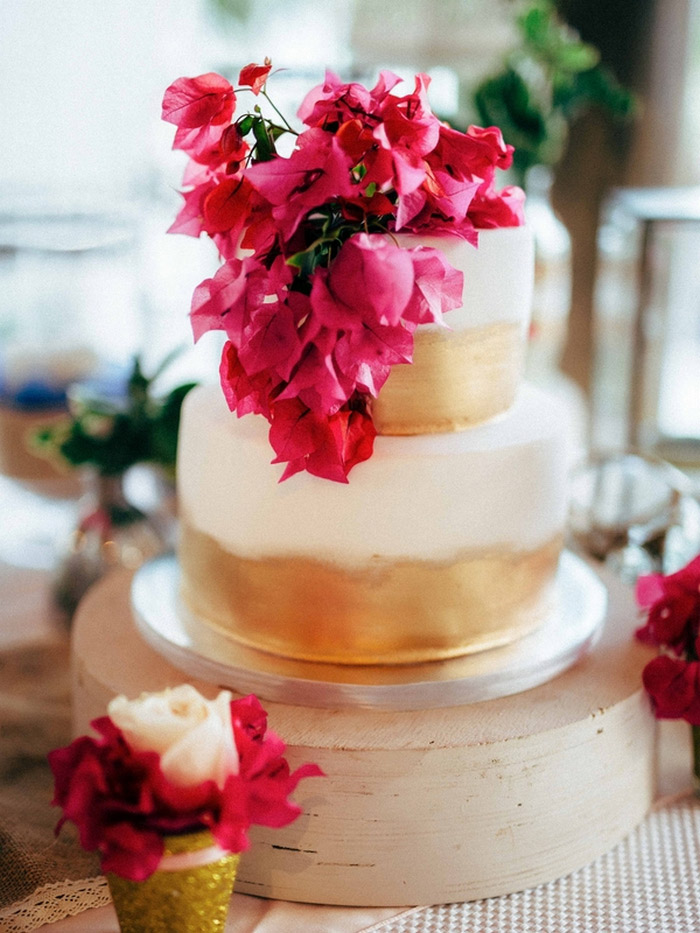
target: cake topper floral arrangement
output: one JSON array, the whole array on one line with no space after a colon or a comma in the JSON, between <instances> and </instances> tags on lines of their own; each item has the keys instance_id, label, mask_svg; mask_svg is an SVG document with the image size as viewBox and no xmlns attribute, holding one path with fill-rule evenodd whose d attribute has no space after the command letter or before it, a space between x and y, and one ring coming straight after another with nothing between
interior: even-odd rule
<instances>
[{"instance_id":1,"label":"cake topper floral arrangement","mask_svg":"<svg viewBox=\"0 0 700 933\"><path fill-rule=\"evenodd\" d=\"M218 247L222 262L216 274L196 287L190 315L195 339L210 330L223 330L227 336L220 367L221 384L230 409L240 416L253 412L267 418L275 463L286 463L282 480L302 471L344 483L352 466L371 457L375 432L370 407L394 365L411 363L415 328L424 323L443 323L443 313L462 305L463 274L450 266L439 249L423 246L401 249L392 234L453 235L478 245L478 229L523 224L523 191L512 186L496 191L496 170L510 167L513 153L497 128L469 127L465 134L443 124L431 110L427 96L429 77L417 74L412 92L400 96L395 90L400 78L384 70L372 90L327 73L324 82L309 92L298 110L299 132L278 112L267 91L272 65L268 62L243 68L236 89L223 77L212 73L176 80L164 94L162 118L177 126L173 146L190 156L183 180L184 205L170 231L199 236L205 232ZM252 109L236 115L237 97L249 93L257 99ZM279 154L281 137L294 140L290 155Z\"/></svg>"}]
</instances>

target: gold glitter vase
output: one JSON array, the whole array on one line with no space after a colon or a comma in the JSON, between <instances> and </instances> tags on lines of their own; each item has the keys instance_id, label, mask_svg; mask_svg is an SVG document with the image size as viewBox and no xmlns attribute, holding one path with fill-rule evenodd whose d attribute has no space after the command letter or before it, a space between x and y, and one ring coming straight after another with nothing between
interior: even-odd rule
<instances>
[{"instance_id":1,"label":"gold glitter vase","mask_svg":"<svg viewBox=\"0 0 700 933\"><path fill-rule=\"evenodd\" d=\"M225 852L218 847L209 831L167 837L165 841L165 853L157 870L145 881L133 881L107 872L107 879L119 922L121 933L213 933L224 930L239 860L239 854Z\"/></svg>"}]
</instances>

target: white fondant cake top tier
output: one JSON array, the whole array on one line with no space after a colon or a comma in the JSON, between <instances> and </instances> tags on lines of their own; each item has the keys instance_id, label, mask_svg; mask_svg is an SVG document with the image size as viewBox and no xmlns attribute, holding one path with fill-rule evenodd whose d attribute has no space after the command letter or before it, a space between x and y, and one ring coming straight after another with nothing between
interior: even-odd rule
<instances>
[{"instance_id":1,"label":"white fondant cake top tier","mask_svg":"<svg viewBox=\"0 0 700 933\"><path fill-rule=\"evenodd\" d=\"M452 266L464 274L462 306L446 313L444 317L446 325L455 330L487 326L503 322L521 324L524 334L529 324L534 284L534 237L530 227L525 225L479 230L477 247L464 239L452 236L430 236L396 235L397 242L403 247L425 246L439 249ZM440 325L421 325L418 332L428 328L434 329Z\"/></svg>"}]
</instances>

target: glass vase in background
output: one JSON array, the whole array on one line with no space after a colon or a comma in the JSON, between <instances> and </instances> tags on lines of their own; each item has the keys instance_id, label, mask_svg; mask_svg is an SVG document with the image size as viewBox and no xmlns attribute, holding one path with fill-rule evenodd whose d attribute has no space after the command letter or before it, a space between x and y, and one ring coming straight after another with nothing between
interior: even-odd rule
<instances>
[{"instance_id":1,"label":"glass vase in background","mask_svg":"<svg viewBox=\"0 0 700 933\"><path fill-rule=\"evenodd\" d=\"M595 295L595 366L592 402L592 442L595 447L625 446L648 451L679 467L695 481L696 495L700 487L700 268L696 260L700 246L700 187L620 188L613 192L606 204L598 237L598 271Z\"/></svg>"},{"instance_id":2,"label":"glass vase in background","mask_svg":"<svg viewBox=\"0 0 700 933\"><path fill-rule=\"evenodd\" d=\"M86 469L81 472L85 492L80 501L76 526L68 536L59 558L52 589L54 603L65 623L69 625L80 601L90 587L108 572L117 568L135 570L148 560L163 552L168 547L160 528L143 512L129 501L126 494L124 474L104 475L92 469Z\"/></svg>"},{"instance_id":3,"label":"glass vase in background","mask_svg":"<svg viewBox=\"0 0 700 933\"><path fill-rule=\"evenodd\" d=\"M535 165L528 170L526 178L526 219L533 232L535 247L535 272L530 340L528 345L527 374L533 382L547 382L559 374L559 364L566 338L571 302L572 280L572 246L569 232L554 210L551 200L552 172L546 165Z\"/></svg>"},{"instance_id":4,"label":"glass vase in background","mask_svg":"<svg viewBox=\"0 0 700 933\"><path fill-rule=\"evenodd\" d=\"M626 583L634 584L639 577L651 573L673 573L682 567L700 551L700 505L693 495L691 482L684 473L657 457L632 451L594 455L572 472L568 528L572 546L585 556L603 564Z\"/></svg>"},{"instance_id":5,"label":"glass vase in background","mask_svg":"<svg viewBox=\"0 0 700 933\"><path fill-rule=\"evenodd\" d=\"M526 220L533 232L535 256L535 264L531 322L527 349L525 373L528 380L558 397L567 408L566 427L574 461L581 458L588 447L589 418L587 401L580 387L561 371L560 364L567 337L572 299L572 241L568 230L555 211L551 201L552 169L544 165L533 165L527 172L525 180L526 198Z\"/></svg>"},{"instance_id":6,"label":"glass vase in background","mask_svg":"<svg viewBox=\"0 0 700 933\"><path fill-rule=\"evenodd\" d=\"M0 525L0 559L14 565L47 568L54 566L56 544L73 524L80 485L75 474L54 459L43 457L33 442L37 430L62 419L66 415L68 386L98 370L107 361L125 359L138 338L140 307L138 261L138 225L135 215L126 209L55 197L38 199L27 197L0 201L0 507L3 519Z\"/></svg>"}]
</instances>

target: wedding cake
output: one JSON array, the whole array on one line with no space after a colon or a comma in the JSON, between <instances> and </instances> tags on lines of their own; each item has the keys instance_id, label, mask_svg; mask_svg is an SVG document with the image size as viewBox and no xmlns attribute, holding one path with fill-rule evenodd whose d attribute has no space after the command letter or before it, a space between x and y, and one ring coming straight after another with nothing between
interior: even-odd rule
<instances>
[{"instance_id":1,"label":"wedding cake","mask_svg":"<svg viewBox=\"0 0 700 933\"><path fill-rule=\"evenodd\" d=\"M495 190L495 169L508 166L512 154L495 128L459 133L440 124L426 105L427 78L418 75L414 92L403 99L391 93L395 77L384 72L372 92L330 76L306 97L299 114L307 128L288 159L260 151L260 141L277 123L253 126L250 114L230 124L237 91L217 75L178 80L166 93L164 115L179 125L175 142L192 156L191 189L173 230L210 234L225 259L219 271L196 290L191 317L196 337L215 328L228 333L221 366L222 391L212 386L192 392L183 410L178 461L182 597L198 621L256 649L298 659L350 664L391 664L448 658L508 643L540 626L550 610L565 518L566 442L559 405L521 380L533 285L533 245L518 189ZM258 95L269 77L270 65L244 68L239 83ZM245 127L254 131L256 161L240 133Z\"/></svg>"},{"instance_id":2,"label":"wedding cake","mask_svg":"<svg viewBox=\"0 0 700 933\"><path fill-rule=\"evenodd\" d=\"M182 413L178 459L180 550L141 568L132 581L115 575L86 595L73 634L74 718L78 735L113 697L172 687L186 676L205 696L222 686L266 700L272 726L287 738L290 767L313 759L327 776L297 801L304 817L287 830L259 830L240 865L239 892L287 900L363 906L398 906L488 898L565 876L610 849L644 817L653 796L654 724L639 678L647 654L631 637L634 614L626 587L607 588L581 559L561 549L565 516L568 429L559 403L521 380L533 276L533 249L519 190L495 188L496 168L506 168L512 155L495 128L452 131L429 112L423 75L403 98L394 92L395 78L385 72L371 91L330 75L304 99L291 154L278 153L282 140L295 132L275 110L267 117L269 64L243 68L237 89L216 74L176 80L164 97L164 115L177 125L175 144L190 154L182 209L173 229L212 237L222 259L216 273L195 289L191 316L195 337L217 329L224 333L219 386L203 386L189 393ZM236 97L256 94L253 110L235 116Z\"/></svg>"}]
</instances>

